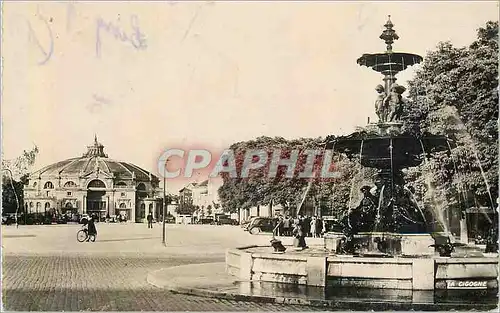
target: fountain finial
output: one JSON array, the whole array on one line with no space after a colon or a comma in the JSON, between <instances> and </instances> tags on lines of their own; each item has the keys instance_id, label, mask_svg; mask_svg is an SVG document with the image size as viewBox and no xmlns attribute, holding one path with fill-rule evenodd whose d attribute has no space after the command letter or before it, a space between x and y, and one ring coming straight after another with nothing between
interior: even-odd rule
<instances>
[{"instance_id":1,"label":"fountain finial","mask_svg":"<svg viewBox=\"0 0 500 313\"><path fill-rule=\"evenodd\" d=\"M386 28L382 33L379 38L385 41L385 42L387 46L387 50L388 52L392 52L392 44L394 41L399 39L398 35L397 35L395 30L393 29L394 25L391 20L390 17L392 16L388 15L388 19L385 25L383 26Z\"/></svg>"}]
</instances>

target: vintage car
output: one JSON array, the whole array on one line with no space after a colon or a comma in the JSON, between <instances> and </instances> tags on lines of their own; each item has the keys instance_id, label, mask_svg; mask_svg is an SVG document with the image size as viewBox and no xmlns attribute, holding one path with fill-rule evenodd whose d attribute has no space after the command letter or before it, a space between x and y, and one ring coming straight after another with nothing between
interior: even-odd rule
<instances>
[{"instance_id":1,"label":"vintage car","mask_svg":"<svg viewBox=\"0 0 500 313\"><path fill-rule=\"evenodd\" d=\"M275 226L275 219L270 217L255 217L251 219L251 220L243 230L247 231L252 234L258 234L262 232L272 232Z\"/></svg>"}]
</instances>

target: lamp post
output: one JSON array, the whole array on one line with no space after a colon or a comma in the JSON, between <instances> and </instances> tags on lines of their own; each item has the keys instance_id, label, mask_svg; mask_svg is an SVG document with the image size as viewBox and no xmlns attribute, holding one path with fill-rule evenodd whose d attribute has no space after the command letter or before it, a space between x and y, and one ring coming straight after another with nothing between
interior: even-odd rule
<instances>
[{"instance_id":1,"label":"lamp post","mask_svg":"<svg viewBox=\"0 0 500 313\"><path fill-rule=\"evenodd\" d=\"M162 242L165 247L166 247L166 224L165 226L166 218L167 207L166 192L167 187L166 172L166 164L168 161L165 164L163 176L164 180L163 197L163 222L163 229Z\"/></svg>"},{"instance_id":2,"label":"lamp post","mask_svg":"<svg viewBox=\"0 0 500 313\"><path fill-rule=\"evenodd\" d=\"M13 174L11 170L7 168L2 169L6 171L9 173L10 177L10 184L15 196L16 202L16 208L15 219L16 227L17 229L19 225L18 222L19 203L19 201L18 196L13 184Z\"/></svg>"}]
</instances>

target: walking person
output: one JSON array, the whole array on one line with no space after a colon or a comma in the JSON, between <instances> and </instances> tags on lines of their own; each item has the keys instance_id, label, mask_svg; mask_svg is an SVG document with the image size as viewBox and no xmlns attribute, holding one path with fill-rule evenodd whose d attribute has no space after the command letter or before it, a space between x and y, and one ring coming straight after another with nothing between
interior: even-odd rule
<instances>
[{"instance_id":1,"label":"walking person","mask_svg":"<svg viewBox=\"0 0 500 313\"><path fill-rule=\"evenodd\" d=\"M315 215L311 220L310 223L310 233L314 239L315 238L317 237L316 229L317 225L317 220Z\"/></svg>"},{"instance_id":2,"label":"walking person","mask_svg":"<svg viewBox=\"0 0 500 313\"><path fill-rule=\"evenodd\" d=\"M291 236L291 220L289 216L286 216L284 220L283 221L283 225L284 235L287 236Z\"/></svg>"},{"instance_id":3,"label":"walking person","mask_svg":"<svg viewBox=\"0 0 500 313\"><path fill-rule=\"evenodd\" d=\"M324 231L323 232L324 226L324 222L322 218L320 217L318 217L316 221L316 227L315 232L316 230L316 236L319 238L321 238Z\"/></svg>"},{"instance_id":4,"label":"walking person","mask_svg":"<svg viewBox=\"0 0 500 313\"><path fill-rule=\"evenodd\" d=\"M153 228L153 217L151 212L149 212L149 214L147 216L148 228Z\"/></svg>"}]
</instances>

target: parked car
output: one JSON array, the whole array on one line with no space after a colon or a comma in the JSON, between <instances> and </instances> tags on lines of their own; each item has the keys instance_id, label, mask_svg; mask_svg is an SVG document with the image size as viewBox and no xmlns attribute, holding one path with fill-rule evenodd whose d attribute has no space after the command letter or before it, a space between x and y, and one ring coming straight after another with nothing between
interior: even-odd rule
<instances>
[{"instance_id":1,"label":"parked car","mask_svg":"<svg viewBox=\"0 0 500 313\"><path fill-rule=\"evenodd\" d=\"M207 216L200 218L197 222L197 224L209 224L211 225L215 223L214 218L211 216Z\"/></svg>"},{"instance_id":2,"label":"parked car","mask_svg":"<svg viewBox=\"0 0 500 313\"><path fill-rule=\"evenodd\" d=\"M56 219L56 223L59 224L67 224L68 220L66 216L62 215L58 216Z\"/></svg>"},{"instance_id":3,"label":"parked car","mask_svg":"<svg viewBox=\"0 0 500 313\"><path fill-rule=\"evenodd\" d=\"M8 213L2 216L2 224L6 225L10 225L15 223L15 213Z\"/></svg>"},{"instance_id":4,"label":"parked car","mask_svg":"<svg viewBox=\"0 0 500 313\"><path fill-rule=\"evenodd\" d=\"M118 217L115 215L110 215L109 219L108 220L109 223L114 223L118 222Z\"/></svg>"},{"instance_id":5,"label":"parked car","mask_svg":"<svg viewBox=\"0 0 500 313\"><path fill-rule=\"evenodd\" d=\"M170 215L167 215L165 218L165 223L170 224L175 224L176 220L174 216Z\"/></svg>"},{"instance_id":6,"label":"parked car","mask_svg":"<svg viewBox=\"0 0 500 313\"><path fill-rule=\"evenodd\" d=\"M222 215L218 216L217 215L216 224L219 225L237 225L238 223L236 220L232 219L228 216Z\"/></svg>"},{"instance_id":7,"label":"parked car","mask_svg":"<svg viewBox=\"0 0 500 313\"><path fill-rule=\"evenodd\" d=\"M244 220L240 222L240 226L245 229L253 219L255 217L252 217L246 220Z\"/></svg>"},{"instance_id":8,"label":"parked car","mask_svg":"<svg viewBox=\"0 0 500 313\"><path fill-rule=\"evenodd\" d=\"M269 217L254 217L247 225L244 230L247 231L252 234L257 234L263 232L272 232L274 228L275 224L274 219Z\"/></svg>"}]
</instances>

